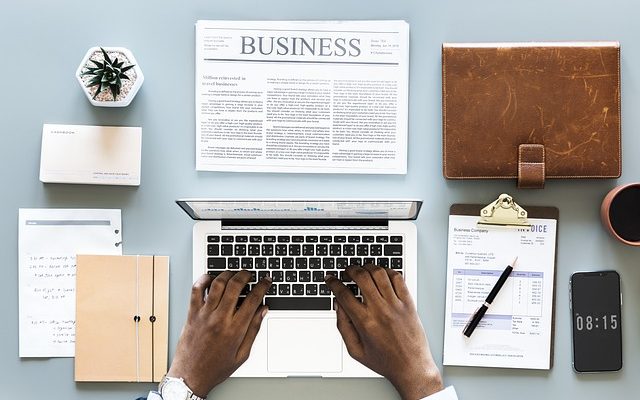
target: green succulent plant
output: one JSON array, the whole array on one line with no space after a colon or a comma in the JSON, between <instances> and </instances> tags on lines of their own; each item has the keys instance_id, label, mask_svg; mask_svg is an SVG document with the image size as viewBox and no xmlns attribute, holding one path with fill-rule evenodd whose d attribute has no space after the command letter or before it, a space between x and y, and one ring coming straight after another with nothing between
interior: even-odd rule
<instances>
[{"instance_id":1,"label":"green succulent plant","mask_svg":"<svg viewBox=\"0 0 640 400\"><path fill-rule=\"evenodd\" d=\"M112 60L104 49L100 48L104 57L104 61L100 62L92 59L88 60L95 64L95 68L87 66L85 71L80 75L93 77L86 83L86 87L90 88L96 86L97 88L93 98L94 99L102 92L109 89L115 102L121 90L122 84L122 80L131 80L125 73L136 65L132 65L124 66L124 61L120 61L116 58Z\"/></svg>"}]
</instances>

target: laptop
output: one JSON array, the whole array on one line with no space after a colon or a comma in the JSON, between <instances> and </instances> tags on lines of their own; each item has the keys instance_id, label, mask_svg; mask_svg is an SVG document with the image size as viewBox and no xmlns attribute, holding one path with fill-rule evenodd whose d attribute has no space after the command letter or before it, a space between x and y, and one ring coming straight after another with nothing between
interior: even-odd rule
<instances>
[{"instance_id":1,"label":"laptop","mask_svg":"<svg viewBox=\"0 0 640 400\"><path fill-rule=\"evenodd\" d=\"M252 273L252 280L243 292L244 296L262 276L270 275L273 283L264 300L270 310L255 341L250 357L232 376L237 377L378 377L375 373L350 357L337 329L333 297L324 282L324 274L331 273L341 278L357 297L362 297L358 287L344 276L344 269L349 265L375 264L401 272L417 305L417 236L415 224L422 202L418 200L278 200L183 199L175 201L196 222L193 229L193 280L206 273L216 276L226 269L237 271L245 269Z\"/></svg>"}]
</instances>

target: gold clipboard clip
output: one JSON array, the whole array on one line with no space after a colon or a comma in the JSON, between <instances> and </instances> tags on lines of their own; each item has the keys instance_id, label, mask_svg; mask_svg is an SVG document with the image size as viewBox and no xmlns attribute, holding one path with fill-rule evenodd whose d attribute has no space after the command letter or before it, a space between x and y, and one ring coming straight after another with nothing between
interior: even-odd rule
<instances>
[{"instance_id":1,"label":"gold clipboard clip","mask_svg":"<svg viewBox=\"0 0 640 400\"><path fill-rule=\"evenodd\" d=\"M528 221L527 216L528 214L526 210L514 202L512 196L502 193L497 200L488 205L481 210L478 225L516 226L519 227L530 227L531 225Z\"/></svg>"}]
</instances>

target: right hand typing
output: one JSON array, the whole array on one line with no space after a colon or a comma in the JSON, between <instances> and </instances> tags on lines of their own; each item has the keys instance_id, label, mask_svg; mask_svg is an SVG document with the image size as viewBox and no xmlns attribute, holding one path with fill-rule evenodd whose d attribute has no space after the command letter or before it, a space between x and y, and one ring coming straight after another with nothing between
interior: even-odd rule
<instances>
[{"instance_id":1,"label":"right hand typing","mask_svg":"<svg viewBox=\"0 0 640 400\"><path fill-rule=\"evenodd\" d=\"M326 277L326 283L335 295L338 304L337 313L337 326L352 357L389 380L405 400L413 400L420 399L443 389L442 378L430 352L426 336L412 299L401 275L394 270L368 265L363 267L351 266L346 269L346 273L359 287L365 302L360 302L346 286L331 274Z\"/></svg>"}]
</instances>

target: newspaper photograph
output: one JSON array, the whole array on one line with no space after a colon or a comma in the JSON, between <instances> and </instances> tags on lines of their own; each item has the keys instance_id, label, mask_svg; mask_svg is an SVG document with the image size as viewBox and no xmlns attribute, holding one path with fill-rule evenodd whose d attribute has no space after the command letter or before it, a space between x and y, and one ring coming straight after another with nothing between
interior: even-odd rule
<instances>
[{"instance_id":1,"label":"newspaper photograph","mask_svg":"<svg viewBox=\"0 0 640 400\"><path fill-rule=\"evenodd\" d=\"M196 29L196 170L208 171L319 173L407 174L409 26L405 21L197 21Z\"/></svg>"}]
</instances>

